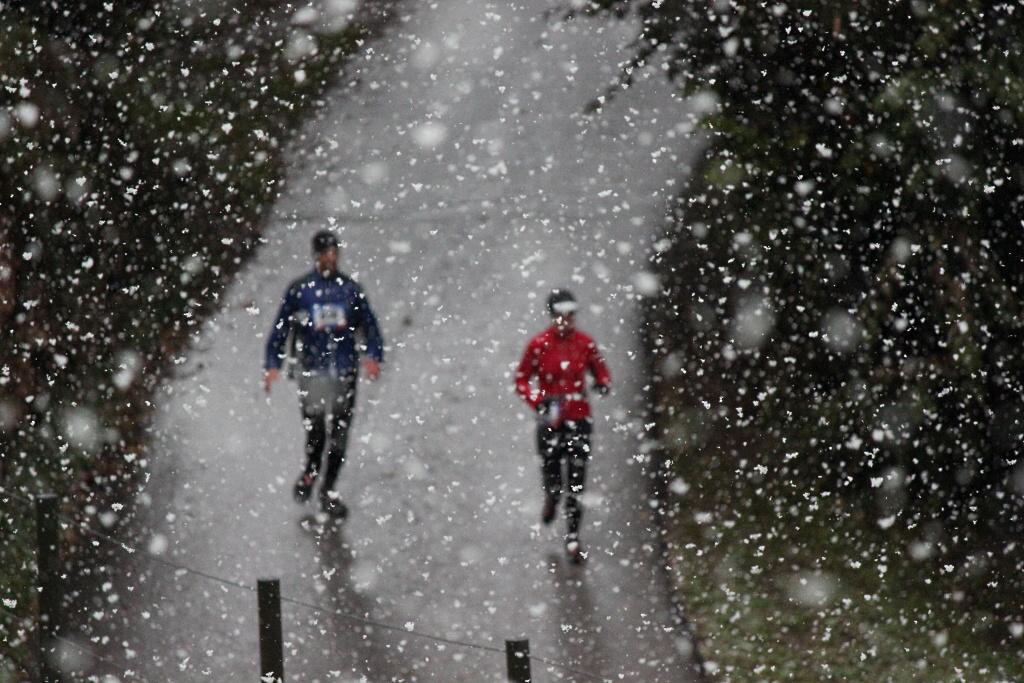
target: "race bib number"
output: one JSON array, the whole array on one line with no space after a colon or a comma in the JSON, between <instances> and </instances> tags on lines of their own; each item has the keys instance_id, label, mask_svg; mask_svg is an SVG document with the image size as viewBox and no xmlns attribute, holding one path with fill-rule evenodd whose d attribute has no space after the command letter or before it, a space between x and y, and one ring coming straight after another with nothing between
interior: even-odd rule
<instances>
[{"instance_id":1,"label":"race bib number","mask_svg":"<svg viewBox=\"0 0 1024 683\"><path fill-rule=\"evenodd\" d=\"M333 304L315 304L312 311L313 326L317 330L337 330L344 329L347 325L346 313L344 307Z\"/></svg>"}]
</instances>

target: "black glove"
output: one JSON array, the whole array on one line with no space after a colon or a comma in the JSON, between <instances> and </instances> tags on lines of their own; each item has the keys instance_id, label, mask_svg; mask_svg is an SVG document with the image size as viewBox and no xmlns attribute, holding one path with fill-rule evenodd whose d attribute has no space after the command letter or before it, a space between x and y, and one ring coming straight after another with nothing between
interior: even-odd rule
<instances>
[{"instance_id":1,"label":"black glove","mask_svg":"<svg viewBox=\"0 0 1024 683\"><path fill-rule=\"evenodd\" d=\"M538 415L542 416L546 416L551 412L552 404L551 399L544 399L537 404L536 411Z\"/></svg>"},{"instance_id":2,"label":"black glove","mask_svg":"<svg viewBox=\"0 0 1024 683\"><path fill-rule=\"evenodd\" d=\"M609 386L605 384L595 384L593 387L594 392L603 397L603 396L607 395L610 390Z\"/></svg>"}]
</instances>

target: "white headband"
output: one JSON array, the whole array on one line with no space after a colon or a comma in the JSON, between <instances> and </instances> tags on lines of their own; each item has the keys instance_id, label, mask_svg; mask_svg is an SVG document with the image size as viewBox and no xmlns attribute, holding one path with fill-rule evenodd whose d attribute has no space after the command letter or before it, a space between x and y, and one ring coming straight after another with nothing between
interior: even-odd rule
<instances>
[{"instance_id":1,"label":"white headband","mask_svg":"<svg viewBox=\"0 0 1024 683\"><path fill-rule=\"evenodd\" d=\"M578 307L576 302L572 301L562 301L553 304L552 307L554 313L563 315L573 313L575 313Z\"/></svg>"}]
</instances>

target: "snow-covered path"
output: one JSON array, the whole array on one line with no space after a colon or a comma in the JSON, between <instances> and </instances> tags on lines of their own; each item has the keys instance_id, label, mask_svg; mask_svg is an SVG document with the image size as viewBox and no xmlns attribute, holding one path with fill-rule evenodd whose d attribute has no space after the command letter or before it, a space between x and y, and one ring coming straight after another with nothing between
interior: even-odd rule
<instances>
[{"instance_id":1,"label":"snow-covered path","mask_svg":"<svg viewBox=\"0 0 1024 683\"><path fill-rule=\"evenodd\" d=\"M557 22L545 17L547 0L514 4L456 0L409 3L406 16L349 68L356 92L337 91L296 144L287 189L259 256L247 267L162 396L145 496L152 502L134 524L132 544L154 555L134 560L112 580L94 628L118 662L126 661L142 681L257 680L256 585L257 578L279 577L285 602L286 681L505 681L504 640L529 638L534 680L692 681L688 642L672 617L659 566L642 461L644 387L635 306L636 289L645 287L644 261L687 149L685 110L660 79L642 80L592 119L580 112L611 79L631 37L630 27L596 21ZM302 434L293 384L281 381L268 400L260 385L264 340L287 282L310 266L309 237L330 224L344 243L342 266L365 286L391 348L381 381L361 384L355 426L339 487L353 514L339 529L313 524L289 494L301 465ZM538 459L534 451L532 417L511 392L511 371L528 338L547 323L542 300L553 286L570 286L583 304L577 322L602 345L616 383L611 395L599 401L583 533L592 558L583 569L565 564L560 541L565 519L541 528Z\"/></svg>"}]
</instances>

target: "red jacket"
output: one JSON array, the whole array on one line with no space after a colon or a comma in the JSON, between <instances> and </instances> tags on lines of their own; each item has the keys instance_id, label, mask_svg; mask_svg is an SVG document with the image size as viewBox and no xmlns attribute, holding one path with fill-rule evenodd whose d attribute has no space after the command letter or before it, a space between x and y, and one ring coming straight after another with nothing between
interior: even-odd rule
<instances>
[{"instance_id":1,"label":"red jacket","mask_svg":"<svg viewBox=\"0 0 1024 683\"><path fill-rule=\"evenodd\" d=\"M515 390L534 410L544 398L561 398L561 418L567 420L580 420L591 416L590 406L586 396L586 374L589 370L597 385L610 386L611 378L607 367L593 339L585 333L575 330L563 339L552 326L535 337L528 343L515 374ZM531 385L534 376L538 381L536 390Z\"/></svg>"}]
</instances>

